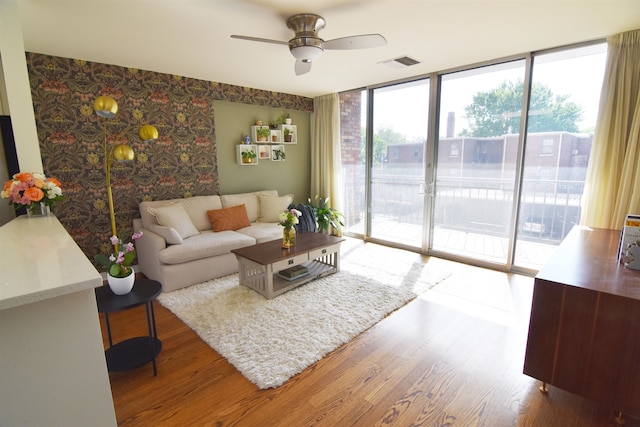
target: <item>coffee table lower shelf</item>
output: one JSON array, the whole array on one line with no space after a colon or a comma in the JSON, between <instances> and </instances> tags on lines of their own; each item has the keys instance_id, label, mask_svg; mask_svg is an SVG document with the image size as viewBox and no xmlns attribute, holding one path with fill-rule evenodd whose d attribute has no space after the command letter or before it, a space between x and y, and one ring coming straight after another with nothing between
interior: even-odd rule
<instances>
[{"instance_id":1,"label":"coffee table lower shelf","mask_svg":"<svg viewBox=\"0 0 640 427\"><path fill-rule=\"evenodd\" d=\"M336 271L335 267L331 265L316 261L309 261L309 262L301 264L308 269L308 274L293 280L288 280L283 278L278 275L278 271L273 273L273 288L274 296L288 291L296 287L322 277L335 273Z\"/></svg>"},{"instance_id":2,"label":"coffee table lower shelf","mask_svg":"<svg viewBox=\"0 0 640 427\"><path fill-rule=\"evenodd\" d=\"M295 280L288 280L283 278L278 275L278 271L273 271L272 266L259 264L243 258L239 271L240 284L248 287L259 293L268 299L273 298L290 290L316 279L336 273L339 269L337 266L314 260L298 264L307 267L309 273Z\"/></svg>"}]
</instances>

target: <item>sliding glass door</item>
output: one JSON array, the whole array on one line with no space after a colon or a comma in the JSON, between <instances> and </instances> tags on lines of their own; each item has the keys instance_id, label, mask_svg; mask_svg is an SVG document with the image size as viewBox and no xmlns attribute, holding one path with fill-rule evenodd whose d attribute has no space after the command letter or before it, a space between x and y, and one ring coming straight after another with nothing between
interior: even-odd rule
<instances>
[{"instance_id":1,"label":"sliding glass door","mask_svg":"<svg viewBox=\"0 0 640 427\"><path fill-rule=\"evenodd\" d=\"M503 264L507 262L509 251L509 234L512 226L518 149L520 140L519 130L523 104L525 61L521 60L444 75L441 79L439 134L437 149L432 250Z\"/></svg>"},{"instance_id":2,"label":"sliding glass door","mask_svg":"<svg viewBox=\"0 0 640 427\"><path fill-rule=\"evenodd\" d=\"M422 80L374 89L371 106L373 111L372 132L372 143L368 145L370 168L370 234L372 238L391 242L401 245L422 248L423 242L426 148L428 129L429 105L429 79Z\"/></svg>"}]
</instances>

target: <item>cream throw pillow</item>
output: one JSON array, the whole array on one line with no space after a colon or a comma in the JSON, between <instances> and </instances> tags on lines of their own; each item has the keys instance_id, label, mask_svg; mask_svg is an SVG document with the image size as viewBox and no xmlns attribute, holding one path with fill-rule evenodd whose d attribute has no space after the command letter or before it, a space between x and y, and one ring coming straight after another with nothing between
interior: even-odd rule
<instances>
[{"instance_id":1,"label":"cream throw pillow","mask_svg":"<svg viewBox=\"0 0 640 427\"><path fill-rule=\"evenodd\" d=\"M260 205L260 215L257 222L262 222L275 223L279 222L279 214L286 210L293 201L294 197L292 194L282 196L259 195Z\"/></svg>"},{"instance_id":2,"label":"cream throw pillow","mask_svg":"<svg viewBox=\"0 0 640 427\"><path fill-rule=\"evenodd\" d=\"M174 228L183 240L194 235L198 235L199 231L194 226L188 214L180 202L176 202L171 204L155 208L149 207L148 210L151 214L155 216L158 223L163 226Z\"/></svg>"},{"instance_id":3,"label":"cream throw pillow","mask_svg":"<svg viewBox=\"0 0 640 427\"><path fill-rule=\"evenodd\" d=\"M159 235L164 238L167 244L182 244L183 242L182 238L175 228L171 227L163 226L156 224L150 224L149 229L150 231Z\"/></svg>"}]
</instances>

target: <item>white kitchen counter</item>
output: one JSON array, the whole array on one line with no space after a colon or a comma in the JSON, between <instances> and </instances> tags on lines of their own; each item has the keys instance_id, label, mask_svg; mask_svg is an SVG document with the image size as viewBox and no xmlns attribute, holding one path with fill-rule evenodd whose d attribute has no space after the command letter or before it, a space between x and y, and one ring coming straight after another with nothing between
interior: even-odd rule
<instances>
[{"instance_id":1,"label":"white kitchen counter","mask_svg":"<svg viewBox=\"0 0 640 427\"><path fill-rule=\"evenodd\" d=\"M70 236L55 216L32 218L21 216L0 227L0 426L115 426L116 422L100 327L94 288L103 285L101 276Z\"/></svg>"},{"instance_id":2,"label":"white kitchen counter","mask_svg":"<svg viewBox=\"0 0 640 427\"><path fill-rule=\"evenodd\" d=\"M102 277L73 240L56 217L51 215L46 217L30 218L23 216L16 218L0 228L0 310L30 303L87 289L92 289L102 285Z\"/></svg>"}]
</instances>

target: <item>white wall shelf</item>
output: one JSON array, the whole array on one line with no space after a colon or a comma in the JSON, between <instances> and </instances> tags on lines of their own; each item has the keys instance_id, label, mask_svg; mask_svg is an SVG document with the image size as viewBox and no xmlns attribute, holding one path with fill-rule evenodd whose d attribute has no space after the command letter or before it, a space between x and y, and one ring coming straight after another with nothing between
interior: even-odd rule
<instances>
[{"instance_id":1,"label":"white wall shelf","mask_svg":"<svg viewBox=\"0 0 640 427\"><path fill-rule=\"evenodd\" d=\"M297 125L279 125L278 128L282 132L283 144L297 144Z\"/></svg>"},{"instance_id":2,"label":"white wall shelf","mask_svg":"<svg viewBox=\"0 0 640 427\"><path fill-rule=\"evenodd\" d=\"M236 146L236 160L238 165L245 166L251 166L259 164L258 146L253 144L240 144Z\"/></svg>"},{"instance_id":3,"label":"white wall shelf","mask_svg":"<svg viewBox=\"0 0 640 427\"><path fill-rule=\"evenodd\" d=\"M279 145L275 145L271 146L271 160L274 161L285 161L286 156L285 155L285 146L281 144Z\"/></svg>"},{"instance_id":4,"label":"white wall shelf","mask_svg":"<svg viewBox=\"0 0 640 427\"><path fill-rule=\"evenodd\" d=\"M251 126L251 135L253 143L271 143L271 131L269 126Z\"/></svg>"}]
</instances>

